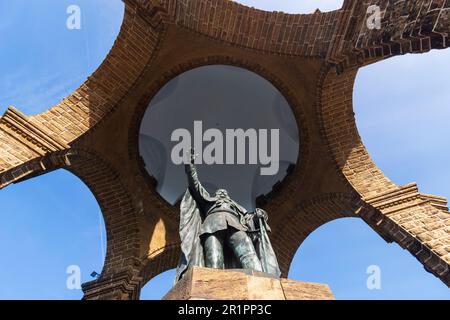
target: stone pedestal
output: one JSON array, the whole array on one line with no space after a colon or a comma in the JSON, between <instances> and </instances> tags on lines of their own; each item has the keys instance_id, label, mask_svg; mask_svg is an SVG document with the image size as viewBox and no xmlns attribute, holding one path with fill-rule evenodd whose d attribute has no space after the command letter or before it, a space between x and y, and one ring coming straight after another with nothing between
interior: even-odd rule
<instances>
[{"instance_id":1,"label":"stone pedestal","mask_svg":"<svg viewBox=\"0 0 450 320\"><path fill-rule=\"evenodd\" d=\"M182 280L177 283L168 293L163 299L166 300L334 300L334 297L329 287L323 284L310 283L285 279L278 279L266 274L243 270L221 270L195 267L186 272Z\"/></svg>"}]
</instances>

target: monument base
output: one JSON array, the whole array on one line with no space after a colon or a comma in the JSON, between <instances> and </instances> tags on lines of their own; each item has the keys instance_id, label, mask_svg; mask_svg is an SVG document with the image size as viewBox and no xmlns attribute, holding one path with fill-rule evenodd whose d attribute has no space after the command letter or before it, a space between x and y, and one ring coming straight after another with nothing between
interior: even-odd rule
<instances>
[{"instance_id":1,"label":"monument base","mask_svg":"<svg viewBox=\"0 0 450 320\"><path fill-rule=\"evenodd\" d=\"M270 275L263 273L244 270L223 270L195 267L186 272L184 276L166 295L162 300L334 300L334 297L329 287L324 284L311 283L275 278Z\"/></svg>"}]
</instances>

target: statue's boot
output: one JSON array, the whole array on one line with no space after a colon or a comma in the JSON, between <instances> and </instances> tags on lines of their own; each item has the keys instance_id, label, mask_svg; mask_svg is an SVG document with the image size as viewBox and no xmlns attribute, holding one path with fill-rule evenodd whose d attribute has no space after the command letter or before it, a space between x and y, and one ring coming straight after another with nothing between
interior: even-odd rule
<instances>
[{"instance_id":1,"label":"statue's boot","mask_svg":"<svg viewBox=\"0 0 450 320\"><path fill-rule=\"evenodd\" d=\"M230 247L233 251L236 257L240 261L242 269L249 269L262 272L262 266L255 249L253 243L248 235L243 231L236 231L230 233L228 237L228 243Z\"/></svg>"}]
</instances>

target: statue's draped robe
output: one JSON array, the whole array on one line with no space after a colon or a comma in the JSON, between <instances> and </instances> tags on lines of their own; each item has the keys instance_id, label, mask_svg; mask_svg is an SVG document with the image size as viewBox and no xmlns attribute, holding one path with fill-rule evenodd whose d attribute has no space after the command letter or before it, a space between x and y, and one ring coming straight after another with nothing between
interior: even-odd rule
<instances>
[{"instance_id":1,"label":"statue's draped robe","mask_svg":"<svg viewBox=\"0 0 450 320\"><path fill-rule=\"evenodd\" d=\"M204 217L197 202L188 187L180 206L180 227L179 229L181 241L181 256L178 264L176 276L176 282L181 279L184 272L190 267L195 266L204 267L205 264L203 248L200 236L200 232ZM260 218L256 218L255 214L249 213L241 206L233 201L236 208L238 208L241 222L248 229L254 244L258 257L262 263L263 272L279 277L281 274L274 251L272 247L267 233L270 229L265 219ZM214 197L211 197L207 191L201 185L197 185L197 192L203 199L213 202L218 199ZM241 267L232 254L226 266L229 269L238 269Z\"/></svg>"}]
</instances>

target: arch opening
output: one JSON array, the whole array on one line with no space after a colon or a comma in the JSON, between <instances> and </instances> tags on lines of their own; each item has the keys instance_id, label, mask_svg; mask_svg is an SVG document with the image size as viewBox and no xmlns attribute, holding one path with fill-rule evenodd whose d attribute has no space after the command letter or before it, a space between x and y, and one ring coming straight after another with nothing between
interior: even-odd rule
<instances>
[{"instance_id":1,"label":"arch opening","mask_svg":"<svg viewBox=\"0 0 450 320\"><path fill-rule=\"evenodd\" d=\"M91 192L82 181L68 171L61 169L5 188L0 194L0 200L3 206L2 224L0 222L0 247L3 259L0 277L2 284L0 288L0 299L81 299L83 295L80 285L97 277L92 272L101 273L105 259L106 247L106 239L105 224L98 204Z\"/></svg>"},{"instance_id":2,"label":"arch opening","mask_svg":"<svg viewBox=\"0 0 450 320\"><path fill-rule=\"evenodd\" d=\"M213 193L219 188L224 188L230 191L232 197L249 209L254 208L258 197L270 193L274 185L281 182L297 162L300 142L299 131L295 117L288 103L281 93L268 81L255 73L242 68L226 65L209 65L190 70L169 81L156 95L149 104L141 122L139 140L139 149L148 173L157 181L157 192L171 204L175 204L183 196L187 183L182 162L186 162L188 146L194 146L201 159L198 166L200 179L209 192Z\"/></svg>"},{"instance_id":3,"label":"arch opening","mask_svg":"<svg viewBox=\"0 0 450 320\"><path fill-rule=\"evenodd\" d=\"M445 299L449 298L448 288L438 279L426 271L409 252L394 244L388 244L380 237L360 218L341 218L327 223L323 225L308 236L297 251L292 262L289 272L289 278L295 280L328 284L337 299Z\"/></svg>"},{"instance_id":4,"label":"arch opening","mask_svg":"<svg viewBox=\"0 0 450 320\"><path fill-rule=\"evenodd\" d=\"M412 182L417 182L422 192L429 194L437 194L450 198L450 188L447 183L450 178L450 171L446 169L450 159L450 144L447 131L447 120L450 116L450 110L445 102L450 100L450 94L446 86L448 75L450 71L450 50L434 50L426 54L411 54L382 61L365 67L359 70L355 83L354 94L354 107L356 115L356 123L361 137L369 153L379 168L391 179L399 185L405 185Z\"/></svg>"}]
</instances>

